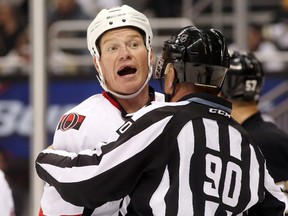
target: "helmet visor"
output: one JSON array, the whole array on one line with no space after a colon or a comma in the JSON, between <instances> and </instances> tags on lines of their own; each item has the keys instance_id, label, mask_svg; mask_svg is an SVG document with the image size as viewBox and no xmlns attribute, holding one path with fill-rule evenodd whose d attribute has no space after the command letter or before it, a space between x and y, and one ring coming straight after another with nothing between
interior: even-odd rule
<instances>
[{"instance_id":1,"label":"helmet visor","mask_svg":"<svg viewBox=\"0 0 288 216\"><path fill-rule=\"evenodd\" d=\"M210 87L221 88L227 69L227 68L219 66L205 65L201 64L185 63L185 69L186 67L185 74L185 80L188 82L194 83L195 85L204 86Z\"/></svg>"}]
</instances>

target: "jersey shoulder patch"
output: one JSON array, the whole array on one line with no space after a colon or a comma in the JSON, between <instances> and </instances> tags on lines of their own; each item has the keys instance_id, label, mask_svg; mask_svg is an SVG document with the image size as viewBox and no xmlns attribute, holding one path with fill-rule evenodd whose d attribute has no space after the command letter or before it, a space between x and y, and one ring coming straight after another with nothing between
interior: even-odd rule
<instances>
[{"instance_id":1,"label":"jersey shoulder patch","mask_svg":"<svg viewBox=\"0 0 288 216\"><path fill-rule=\"evenodd\" d=\"M57 130L66 131L70 129L72 129L79 130L79 129L84 121L86 117L77 113L71 113L64 115L61 119L58 125L58 126Z\"/></svg>"}]
</instances>

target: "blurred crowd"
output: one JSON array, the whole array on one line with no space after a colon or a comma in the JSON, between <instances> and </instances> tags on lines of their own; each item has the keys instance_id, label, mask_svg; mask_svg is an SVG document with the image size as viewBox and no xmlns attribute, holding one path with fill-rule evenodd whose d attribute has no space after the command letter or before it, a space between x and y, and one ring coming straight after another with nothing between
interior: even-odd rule
<instances>
[{"instance_id":1,"label":"blurred crowd","mask_svg":"<svg viewBox=\"0 0 288 216\"><path fill-rule=\"evenodd\" d=\"M13 73L19 69L18 66L25 65L29 60L29 50L28 24L28 7L27 0L19 1L21 0L16 0L8 1L2 0L0 3L0 55L1 59L0 62L1 64L0 73ZM16 67L11 69L11 65L19 65Z\"/></svg>"},{"instance_id":2,"label":"blurred crowd","mask_svg":"<svg viewBox=\"0 0 288 216\"><path fill-rule=\"evenodd\" d=\"M52 27L57 21L76 20L88 20L87 24L103 8L108 8L117 5L126 4L130 5L140 11L142 11L149 17L181 17L181 3L170 0L169 1L159 0L155 1L149 0L109 0L47 0L47 35L50 72L56 74L71 73L78 73L80 68L74 67L63 67L63 62L73 62L69 56L74 54L88 54L85 43L86 31L86 26L81 30L73 32L61 32L60 37L78 36L83 39L82 44L82 51L78 46L75 42L76 48L53 49L56 45L49 39L49 34ZM29 12L28 0L0 0L0 74L29 74L29 63L31 62L29 40ZM288 50L287 20L288 0L281 0L282 3L278 10L274 10L275 16L271 22L264 25L257 23L249 23L249 33L248 38L250 51L259 52L266 51L270 52ZM286 68L286 63L282 61L275 62L267 62L264 66L265 70L275 72L281 72ZM233 42L230 47L233 48Z\"/></svg>"},{"instance_id":3,"label":"blurred crowd","mask_svg":"<svg viewBox=\"0 0 288 216\"><path fill-rule=\"evenodd\" d=\"M29 63L31 62L29 40L29 9L28 0L0 0L0 75L21 74L29 74ZM58 21L69 20L91 20L103 8L107 8L123 4L128 4L141 11L143 11L151 17L175 17L179 15L181 10L181 4L171 0L166 1L162 0L155 1L149 0L141 0L137 1L131 0L53 0L47 0L47 35L49 34L49 30L54 23ZM56 73L70 70L66 68L61 68L61 62L69 61L69 54L82 54L87 51L86 47L83 52L76 51L72 49L56 50L49 50L53 45L48 44L48 52L52 69ZM77 32L77 35L85 37L87 32ZM70 36L66 34L61 36ZM86 31L86 26L84 28Z\"/></svg>"}]
</instances>

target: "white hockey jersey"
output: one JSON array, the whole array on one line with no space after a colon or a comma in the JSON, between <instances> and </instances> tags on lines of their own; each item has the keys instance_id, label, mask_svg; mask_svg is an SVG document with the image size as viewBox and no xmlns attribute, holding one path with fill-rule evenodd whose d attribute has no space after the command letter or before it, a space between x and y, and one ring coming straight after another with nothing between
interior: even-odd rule
<instances>
[{"instance_id":1,"label":"white hockey jersey","mask_svg":"<svg viewBox=\"0 0 288 216\"><path fill-rule=\"evenodd\" d=\"M3 216L14 216L14 203L11 189L5 177L5 175L1 169L0 172L0 215Z\"/></svg>"},{"instance_id":2,"label":"white hockey jersey","mask_svg":"<svg viewBox=\"0 0 288 216\"><path fill-rule=\"evenodd\" d=\"M125 112L117 101L114 100L106 91L101 94L97 94L90 97L64 114L59 122L54 135L53 144L54 149L64 150L77 153L82 150L87 149L94 149L96 144L100 142L107 141L110 136L127 120ZM41 202L41 208L38 216L58 216L62 215L69 216L81 216L83 211L83 207L75 206L63 200L55 189L55 188L47 184L45 184ZM93 215L102 216L108 215L111 216L111 212L117 211L118 205L114 203L107 203L100 208L94 211ZM151 88L150 89L151 100L160 101L164 101L164 95L156 92Z\"/></svg>"}]
</instances>

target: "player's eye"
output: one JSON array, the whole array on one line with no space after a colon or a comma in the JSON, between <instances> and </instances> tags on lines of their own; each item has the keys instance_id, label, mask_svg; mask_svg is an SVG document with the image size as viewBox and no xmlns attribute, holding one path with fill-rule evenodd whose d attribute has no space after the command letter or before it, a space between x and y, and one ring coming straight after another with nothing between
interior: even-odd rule
<instances>
[{"instance_id":1,"label":"player's eye","mask_svg":"<svg viewBox=\"0 0 288 216\"><path fill-rule=\"evenodd\" d=\"M112 46L108 47L107 51L109 52L113 52L117 50L118 48L118 47L114 45L115 46Z\"/></svg>"},{"instance_id":2,"label":"player's eye","mask_svg":"<svg viewBox=\"0 0 288 216\"><path fill-rule=\"evenodd\" d=\"M134 41L130 43L130 47L133 48L137 48L139 45L139 43L135 41Z\"/></svg>"}]
</instances>

